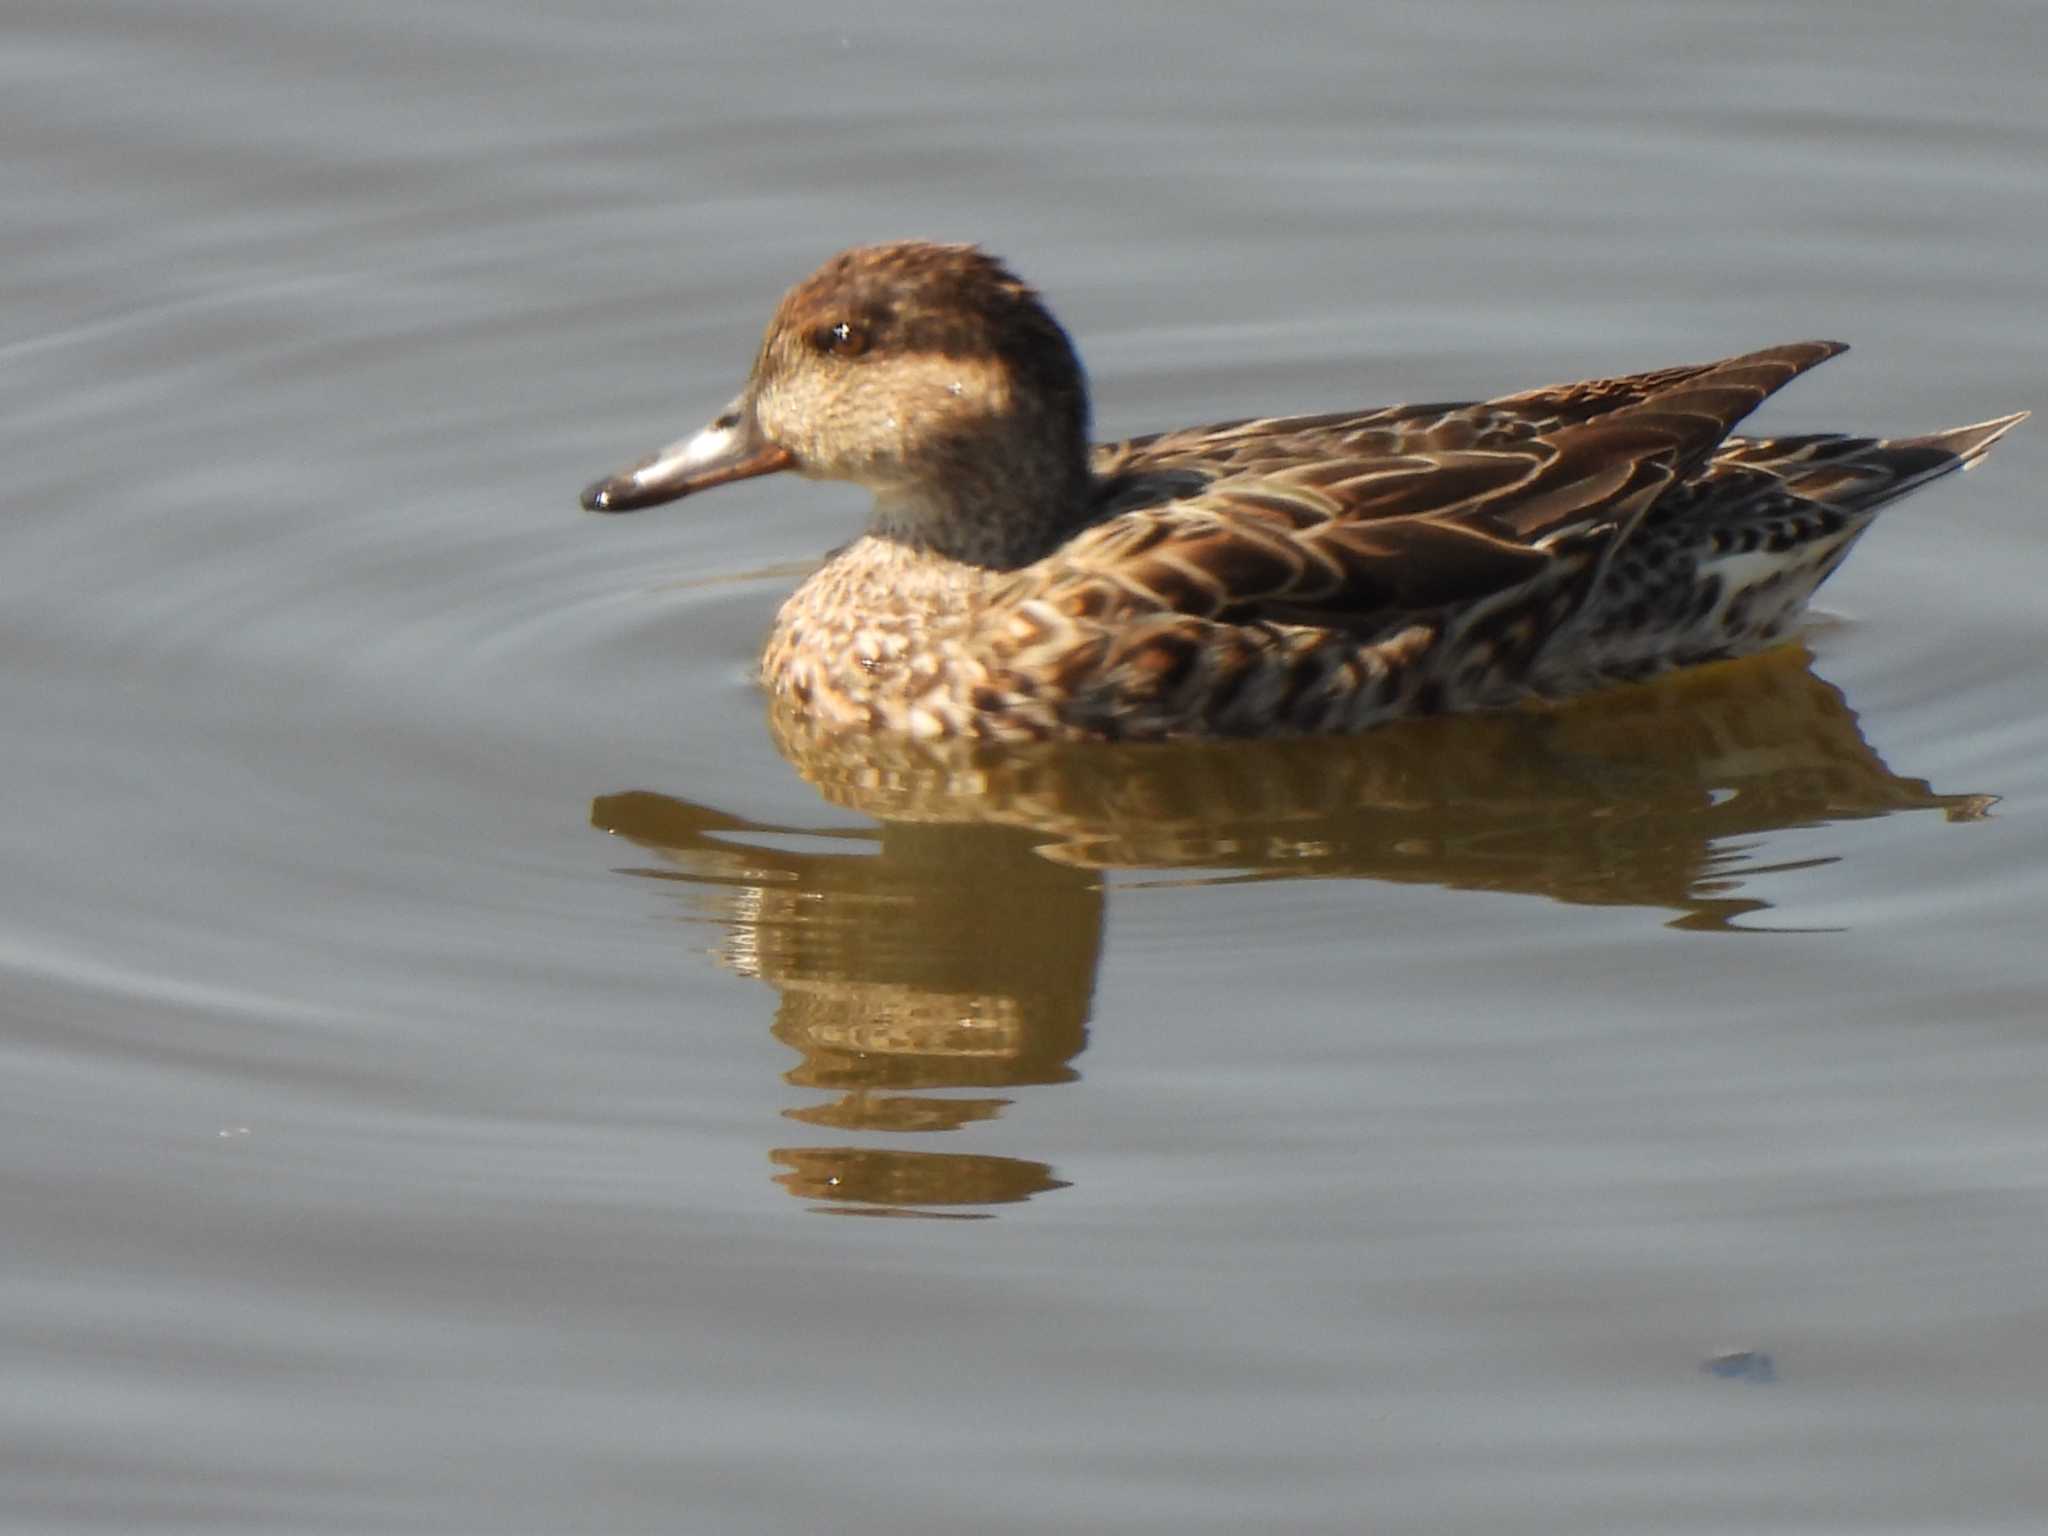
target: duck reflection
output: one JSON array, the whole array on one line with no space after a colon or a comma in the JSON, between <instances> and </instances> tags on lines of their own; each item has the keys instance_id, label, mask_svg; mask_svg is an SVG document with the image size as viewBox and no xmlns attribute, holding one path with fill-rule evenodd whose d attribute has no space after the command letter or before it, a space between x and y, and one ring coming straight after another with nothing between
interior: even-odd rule
<instances>
[{"instance_id":1,"label":"duck reflection","mask_svg":"<svg viewBox=\"0 0 2048 1536\"><path fill-rule=\"evenodd\" d=\"M1865 742L1840 692L1813 675L1807 653L1793 648L1550 709L1406 722L1358 738L1132 747L1079 745L1007 746L812 737L794 717L770 719L783 754L829 800L876 818L874 830L822 830L755 823L673 796L640 790L598 797L591 821L660 855L661 864L627 872L681 884L723 932L722 961L780 993L773 1033L799 1057L787 1081L831 1096L787 1115L835 1131L901 1136L959 1129L1000 1115L1009 1089L1071 1080L1085 1037L1104 924L1103 871L1136 867L1219 881L1312 877L1370 878L1669 911L1673 927L1738 934L1770 930L1743 881L1791 865L1756 862L1757 838L1776 830L1920 809L1976 820L1992 797L1945 794L1891 772ZM970 1214L1063 1186L1044 1163L995 1156L813 1144L774 1151L779 1183L822 1208L876 1214Z\"/></svg>"},{"instance_id":2,"label":"duck reflection","mask_svg":"<svg viewBox=\"0 0 2048 1536\"><path fill-rule=\"evenodd\" d=\"M1069 1081L1083 1046L1102 934L1103 896L1093 872L1037 857L1029 830L1000 825L886 822L874 832L818 832L746 822L677 798L637 791L600 797L592 806L593 823L662 854L669 866L630 873L685 883L726 932L718 955L735 972L769 981L781 994L772 1033L798 1055L785 1080L833 1097L784 1112L792 1119L835 1130L905 1134L954 1130L996 1117L1010 1101L1000 1090ZM848 1212L902 1213L1018 1201L1062 1185L1044 1164L1004 1157L843 1146L802 1146L772 1153L790 1192Z\"/></svg>"}]
</instances>

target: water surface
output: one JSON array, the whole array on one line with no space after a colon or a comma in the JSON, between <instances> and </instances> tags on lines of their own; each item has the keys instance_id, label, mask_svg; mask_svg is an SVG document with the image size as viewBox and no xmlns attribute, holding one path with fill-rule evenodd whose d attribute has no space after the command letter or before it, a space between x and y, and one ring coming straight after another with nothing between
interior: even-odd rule
<instances>
[{"instance_id":1,"label":"water surface","mask_svg":"<svg viewBox=\"0 0 2048 1536\"><path fill-rule=\"evenodd\" d=\"M2036 6L1822 2L1145 11L508 9L95 1L16 7L0 69L0 434L9 471L0 521L0 1151L9 1170L0 1283L0 1524L35 1531L2034 1530L2041 1522L2048 1194L2048 734L2039 632L2043 434L2025 427L1974 472L1887 514L1835 581L1801 647L1552 712L1416 724L1356 742L999 754L808 750L766 717L748 669L778 596L861 516L857 492L774 479L631 520L582 517L577 487L717 411L779 290L843 243L907 235L982 239L1042 285L1090 360L1103 436L1247 414L1486 394L1831 334L1858 347L1768 406L1763 429L1917 431L2048 403L2040 282L2048 137Z\"/></svg>"}]
</instances>

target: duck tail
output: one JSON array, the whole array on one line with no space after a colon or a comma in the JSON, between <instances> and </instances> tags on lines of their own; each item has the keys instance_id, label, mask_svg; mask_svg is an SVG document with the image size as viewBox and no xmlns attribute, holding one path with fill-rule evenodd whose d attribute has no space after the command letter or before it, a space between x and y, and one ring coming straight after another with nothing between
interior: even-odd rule
<instances>
[{"instance_id":1,"label":"duck tail","mask_svg":"<svg viewBox=\"0 0 2048 1536\"><path fill-rule=\"evenodd\" d=\"M1882 447L1906 450L1931 450L1952 456L1956 462L1946 468L1967 469L1975 466L2004 435L2029 417L2030 411L2020 411L1999 418L1913 437L1883 440Z\"/></svg>"},{"instance_id":2,"label":"duck tail","mask_svg":"<svg viewBox=\"0 0 2048 1536\"><path fill-rule=\"evenodd\" d=\"M1876 480L1841 498L1844 503L1866 511L1873 511L1934 480L1976 466L2000 438L2031 414L2024 411L1999 418L1929 434L1877 440L1864 457L1867 466L1880 472ZM1794 478L1792 488L1812 496L1816 490ZM1830 499L1823 494L1815 499Z\"/></svg>"},{"instance_id":3,"label":"duck tail","mask_svg":"<svg viewBox=\"0 0 2048 1536\"><path fill-rule=\"evenodd\" d=\"M1760 488L1781 490L1804 499L1865 517L1929 482L1978 463L1995 443L2030 413L2023 412L1930 434L1879 439L1833 434L1732 441L1716 461L1716 469L1739 476L1745 469L1762 470L1770 479L1757 482Z\"/></svg>"}]
</instances>

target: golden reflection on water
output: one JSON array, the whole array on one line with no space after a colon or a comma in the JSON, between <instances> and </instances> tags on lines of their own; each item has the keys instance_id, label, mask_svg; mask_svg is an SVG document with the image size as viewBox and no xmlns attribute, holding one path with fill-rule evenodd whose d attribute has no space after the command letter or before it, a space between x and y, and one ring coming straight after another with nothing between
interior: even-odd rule
<instances>
[{"instance_id":1,"label":"golden reflection on water","mask_svg":"<svg viewBox=\"0 0 2048 1536\"><path fill-rule=\"evenodd\" d=\"M1992 797L1935 793L1924 781L1895 776L1865 742L1841 693L1811 673L1808 653L1792 648L1555 708L1404 723L1353 739L1148 746L1002 746L807 738L795 719L770 719L785 756L828 799L878 819L872 831L757 825L680 797L640 789L597 798L591 821L658 854L663 863L628 873L680 883L723 932L720 959L780 993L773 1033L798 1056L786 1080L829 1097L785 1113L795 1121L863 1135L920 1136L999 1117L1009 1088L1069 1081L1084 1043L1103 930L1103 869L1174 870L1176 879L1370 878L1670 911L1674 928L1753 934L1768 903L1739 891L1744 879L1790 866L1753 862L1757 838L1780 829L1935 808L1957 821L1982 818ZM872 1214L958 1214L1064 1187L1045 1163L1004 1157L850 1144L775 1149L778 1182L824 1209Z\"/></svg>"}]
</instances>

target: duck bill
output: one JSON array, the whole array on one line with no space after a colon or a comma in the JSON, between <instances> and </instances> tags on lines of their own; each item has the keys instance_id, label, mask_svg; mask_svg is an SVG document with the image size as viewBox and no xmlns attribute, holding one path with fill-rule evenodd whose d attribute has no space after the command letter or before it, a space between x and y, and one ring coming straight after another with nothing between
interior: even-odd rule
<instances>
[{"instance_id":1,"label":"duck bill","mask_svg":"<svg viewBox=\"0 0 2048 1536\"><path fill-rule=\"evenodd\" d=\"M679 499L689 494L733 481L765 475L792 468L796 462L789 450L760 440L751 410L743 396L698 433L671 444L643 462L585 488L579 501L586 510L610 513L633 511Z\"/></svg>"}]
</instances>

